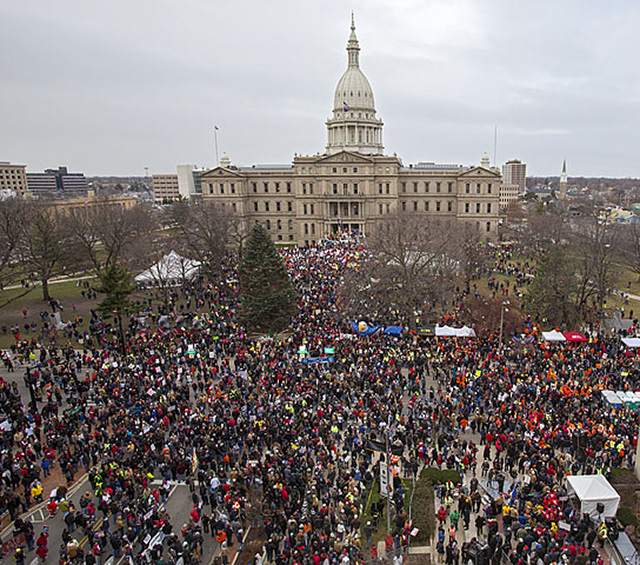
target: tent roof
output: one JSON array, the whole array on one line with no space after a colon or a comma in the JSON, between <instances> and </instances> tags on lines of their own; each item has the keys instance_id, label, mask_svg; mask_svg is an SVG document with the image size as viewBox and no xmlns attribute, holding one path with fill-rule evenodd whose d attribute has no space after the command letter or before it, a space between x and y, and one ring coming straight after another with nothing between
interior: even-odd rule
<instances>
[{"instance_id":1,"label":"tent roof","mask_svg":"<svg viewBox=\"0 0 640 565\"><path fill-rule=\"evenodd\" d=\"M546 332L542 332L543 337L547 341L566 341L566 340L565 336L561 333L555 330L551 330L553 331Z\"/></svg>"},{"instance_id":2,"label":"tent roof","mask_svg":"<svg viewBox=\"0 0 640 565\"><path fill-rule=\"evenodd\" d=\"M173 250L152 266L135 277L135 282L153 282L168 281L185 278L191 278L196 272L202 263L181 256Z\"/></svg>"},{"instance_id":3,"label":"tent roof","mask_svg":"<svg viewBox=\"0 0 640 565\"><path fill-rule=\"evenodd\" d=\"M465 325L466 326L464 326L460 328L455 328L456 334L459 337L476 337L476 332L471 328Z\"/></svg>"},{"instance_id":4,"label":"tent roof","mask_svg":"<svg viewBox=\"0 0 640 565\"><path fill-rule=\"evenodd\" d=\"M569 493L573 492L582 501L592 501L619 500L620 496L603 475L572 475L567 477L569 485Z\"/></svg>"},{"instance_id":5,"label":"tent roof","mask_svg":"<svg viewBox=\"0 0 640 565\"><path fill-rule=\"evenodd\" d=\"M457 335L455 329L451 327L446 325L442 326L437 325L435 329L435 334L436 336L445 337L453 337Z\"/></svg>"},{"instance_id":6,"label":"tent roof","mask_svg":"<svg viewBox=\"0 0 640 565\"><path fill-rule=\"evenodd\" d=\"M628 347L636 348L640 347L640 338L634 337L631 337L627 338L622 338L622 342Z\"/></svg>"}]
</instances>

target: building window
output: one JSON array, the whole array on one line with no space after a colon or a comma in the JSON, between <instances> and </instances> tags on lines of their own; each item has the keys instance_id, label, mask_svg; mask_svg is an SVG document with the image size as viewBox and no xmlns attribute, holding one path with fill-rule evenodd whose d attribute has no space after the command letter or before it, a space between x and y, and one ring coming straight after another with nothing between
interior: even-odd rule
<instances>
[{"instance_id":1,"label":"building window","mask_svg":"<svg viewBox=\"0 0 640 565\"><path fill-rule=\"evenodd\" d=\"M354 167L353 169L353 173L357 173L358 171L358 167Z\"/></svg>"},{"instance_id":2,"label":"building window","mask_svg":"<svg viewBox=\"0 0 640 565\"><path fill-rule=\"evenodd\" d=\"M302 191L305 196L307 193L306 183L302 183Z\"/></svg>"},{"instance_id":3,"label":"building window","mask_svg":"<svg viewBox=\"0 0 640 565\"><path fill-rule=\"evenodd\" d=\"M448 201L447 204L447 210L448 212L452 212L452 203L453 205L452 201Z\"/></svg>"},{"instance_id":4,"label":"building window","mask_svg":"<svg viewBox=\"0 0 640 565\"><path fill-rule=\"evenodd\" d=\"M266 220L266 229L269 230L271 229L271 224L270 220Z\"/></svg>"},{"instance_id":5,"label":"building window","mask_svg":"<svg viewBox=\"0 0 640 565\"><path fill-rule=\"evenodd\" d=\"M486 225L486 232L490 232L491 230L491 222L487 222Z\"/></svg>"},{"instance_id":6,"label":"building window","mask_svg":"<svg viewBox=\"0 0 640 565\"><path fill-rule=\"evenodd\" d=\"M268 212L270 211L269 207L269 203L267 200L265 203L265 211Z\"/></svg>"},{"instance_id":7,"label":"building window","mask_svg":"<svg viewBox=\"0 0 640 565\"><path fill-rule=\"evenodd\" d=\"M293 222L294 221L290 220L288 222L288 229L291 230L293 229Z\"/></svg>"},{"instance_id":8,"label":"building window","mask_svg":"<svg viewBox=\"0 0 640 565\"><path fill-rule=\"evenodd\" d=\"M470 193L470 183L466 183L465 188L465 193L468 194Z\"/></svg>"},{"instance_id":9,"label":"building window","mask_svg":"<svg viewBox=\"0 0 640 565\"><path fill-rule=\"evenodd\" d=\"M310 212L312 216L314 213L314 204L310 204Z\"/></svg>"},{"instance_id":10,"label":"building window","mask_svg":"<svg viewBox=\"0 0 640 565\"><path fill-rule=\"evenodd\" d=\"M293 202L289 201L287 203L287 210L288 212L292 212L292 203Z\"/></svg>"},{"instance_id":11,"label":"building window","mask_svg":"<svg viewBox=\"0 0 640 565\"><path fill-rule=\"evenodd\" d=\"M333 194L337 194L338 192L338 187L337 183L334 183L332 186Z\"/></svg>"},{"instance_id":12,"label":"building window","mask_svg":"<svg viewBox=\"0 0 640 565\"><path fill-rule=\"evenodd\" d=\"M302 169L302 173L305 174L306 172L306 167L303 167Z\"/></svg>"},{"instance_id":13,"label":"building window","mask_svg":"<svg viewBox=\"0 0 640 565\"><path fill-rule=\"evenodd\" d=\"M401 184L401 191L402 193L406 193L406 184L407 183L403 182Z\"/></svg>"},{"instance_id":14,"label":"building window","mask_svg":"<svg viewBox=\"0 0 640 565\"><path fill-rule=\"evenodd\" d=\"M441 203L440 201L436 201L436 212L440 212L441 210Z\"/></svg>"},{"instance_id":15,"label":"building window","mask_svg":"<svg viewBox=\"0 0 640 565\"><path fill-rule=\"evenodd\" d=\"M465 203L465 213L470 213L470 205L467 201L467 203Z\"/></svg>"},{"instance_id":16,"label":"building window","mask_svg":"<svg viewBox=\"0 0 640 565\"><path fill-rule=\"evenodd\" d=\"M277 201L276 204L276 211L279 212L281 211L281 205L280 201Z\"/></svg>"},{"instance_id":17,"label":"building window","mask_svg":"<svg viewBox=\"0 0 640 565\"><path fill-rule=\"evenodd\" d=\"M491 203L487 203L487 213L491 213Z\"/></svg>"},{"instance_id":18,"label":"building window","mask_svg":"<svg viewBox=\"0 0 640 565\"><path fill-rule=\"evenodd\" d=\"M476 188L476 193L479 194L481 193L481 184L479 183L477 183Z\"/></svg>"},{"instance_id":19,"label":"building window","mask_svg":"<svg viewBox=\"0 0 640 565\"><path fill-rule=\"evenodd\" d=\"M278 240L281 241L282 241L283 238L282 235L279 234L277 237Z\"/></svg>"},{"instance_id":20,"label":"building window","mask_svg":"<svg viewBox=\"0 0 640 565\"><path fill-rule=\"evenodd\" d=\"M308 235L309 231L309 227L307 223L305 223L304 226L304 234L307 235Z\"/></svg>"},{"instance_id":21,"label":"building window","mask_svg":"<svg viewBox=\"0 0 640 565\"><path fill-rule=\"evenodd\" d=\"M406 202L402 202L402 210L403 212L406 211Z\"/></svg>"},{"instance_id":22,"label":"building window","mask_svg":"<svg viewBox=\"0 0 640 565\"><path fill-rule=\"evenodd\" d=\"M481 205L480 203L476 203L476 213L479 214L481 210Z\"/></svg>"},{"instance_id":23,"label":"building window","mask_svg":"<svg viewBox=\"0 0 640 565\"><path fill-rule=\"evenodd\" d=\"M235 194L236 190L235 192L235 185L236 184L232 183L230 185L230 190L232 194Z\"/></svg>"},{"instance_id":24,"label":"building window","mask_svg":"<svg viewBox=\"0 0 640 565\"><path fill-rule=\"evenodd\" d=\"M234 203L236 202L232 203L232 209L235 211L233 212L237 211L236 203Z\"/></svg>"},{"instance_id":25,"label":"building window","mask_svg":"<svg viewBox=\"0 0 640 565\"><path fill-rule=\"evenodd\" d=\"M280 192L280 184L281 183L277 182L275 184L275 190L276 192Z\"/></svg>"},{"instance_id":26,"label":"building window","mask_svg":"<svg viewBox=\"0 0 640 565\"><path fill-rule=\"evenodd\" d=\"M416 193L418 192L418 182L413 182L413 192Z\"/></svg>"},{"instance_id":27,"label":"building window","mask_svg":"<svg viewBox=\"0 0 640 565\"><path fill-rule=\"evenodd\" d=\"M382 215L383 211L383 205L381 204L379 204L379 214Z\"/></svg>"},{"instance_id":28,"label":"building window","mask_svg":"<svg viewBox=\"0 0 640 565\"><path fill-rule=\"evenodd\" d=\"M426 201L424 203L424 210L425 212L429 212L429 203L430 202Z\"/></svg>"},{"instance_id":29,"label":"building window","mask_svg":"<svg viewBox=\"0 0 640 565\"><path fill-rule=\"evenodd\" d=\"M378 186L379 194L383 194L383 184L381 183L380 182Z\"/></svg>"},{"instance_id":30,"label":"building window","mask_svg":"<svg viewBox=\"0 0 640 565\"><path fill-rule=\"evenodd\" d=\"M492 194L492 183L488 183L487 188L487 192L488 194Z\"/></svg>"},{"instance_id":31,"label":"building window","mask_svg":"<svg viewBox=\"0 0 640 565\"><path fill-rule=\"evenodd\" d=\"M353 187L353 191L356 196L358 193L358 184L356 183L354 183Z\"/></svg>"},{"instance_id":32,"label":"building window","mask_svg":"<svg viewBox=\"0 0 640 565\"><path fill-rule=\"evenodd\" d=\"M258 192L257 191L257 184L256 182L252 182L252 188L254 193Z\"/></svg>"},{"instance_id":33,"label":"building window","mask_svg":"<svg viewBox=\"0 0 640 565\"><path fill-rule=\"evenodd\" d=\"M386 204L386 213L389 214L390 212L390 204Z\"/></svg>"},{"instance_id":34,"label":"building window","mask_svg":"<svg viewBox=\"0 0 640 565\"><path fill-rule=\"evenodd\" d=\"M268 193L268 182L264 182L263 184L264 192L267 193Z\"/></svg>"},{"instance_id":35,"label":"building window","mask_svg":"<svg viewBox=\"0 0 640 565\"><path fill-rule=\"evenodd\" d=\"M304 204L303 207L303 214L306 215L307 215L307 211L308 209L307 204Z\"/></svg>"},{"instance_id":36,"label":"building window","mask_svg":"<svg viewBox=\"0 0 640 565\"><path fill-rule=\"evenodd\" d=\"M313 183L310 183L309 186L309 193L312 194L313 194Z\"/></svg>"},{"instance_id":37,"label":"building window","mask_svg":"<svg viewBox=\"0 0 640 565\"><path fill-rule=\"evenodd\" d=\"M209 189L209 194L213 194L213 184L211 183L208 185Z\"/></svg>"},{"instance_id":38,"label":"building window","mask_svg":"<svg viewBox=\"0 0 640 565\"><path fill-rule=\"evenodd\" d=\"M258 202L254 202L254 211L257 212L258 212Z\"/></svg>"},{"instance_id":39,"label":"building window","mask_svg":"<svg viewBox=\"0 0 640 565\"><path fill-rule=\"evenodd\" d=\"M282 229L282 223L280 219L278 219L277 222L277 229L280 230Z\"/></svg>"},{"instance_id":40,"label":"building window","mask_svg":"<svg viewBox=\"0 0 640 565\"><path fill-rule=\"evenodd\" d=\"M440 193L441 191L441 182L436 182L436 193Z\"/></svg>"},{"instance_id":41,"label":"building window","mask_svg":"<svg viewBox=\"0 0 640 565\"><path fill-rule=\"evenodd\" d=\"M224 184L222 183L219 184L220 194L224 194Z\"/></svg>"},{"instance_id":42,"label":"building window","mask_svg":"<svg viewBox=\"0 0 640 565\"><path fill-rule=\"evenodd\" d=\"M414 211L418 211L418 203L419 202L415 201L413 203L413 209Z\"/></svg>"},{"instance_id":43,"label":"building window","mask_svg":"<svg viewBox=\"0 0 640 565\"><path fill-rule=\"evenodd\" d=\"M343 194L346 195L348 194L348 185L347 183L343 183Z\"/></svg>"},{"instance_id":44,"label":"building window","mask_svg":"<svg viewBox=\"0 0 640 565\"><path fill-rule=\"evenodd\" d=\"M314 235L315 235L315 224L311 224L311 234Z\"/></svg>"},{"instance_id":45,"label":"building window","mask_svg":"<svg viewBox=\"0 0 640 565\"><path fill-rule=\"evenodd\" d=\"M288 182L286 184L286 189L287 193L291 193L291 184L292 183ZM255 193L255 190L254 191Z\"/></svg>"},{"instance_id":46,"label":"building window","mask_svg":"<svg viewBox=\"0 0 640 565\"><path fill-rule=\"evenodd\" d=\"M293 235L289 235L289 241L293 241Z\"/></svg>"},{"instance_id":47,"label":"building window","mask_svg":"<svg viewBox=\"0 0 640 565\"><path fill-rule=\"evenodd\" d=\"M386 183L386 194L390 194L390 183Z\"/></svg>"},{"instance_id":48,"label":"building window","mask_svg":"<svg viewBox=\"0 0 640 565\"><path fill-rule=\"evenodd\" d=\"M426 181L425 184L425 193L429 193L430 191L430 182Z\"/></svg>"},{"instance_id":49,"label":"building window","mask_svg":"<svg viewBox=\"0 0 640 565\"><path fill-rule=\"evenodd\" d=\"M337 173L337 167L333 167L332 170L333 173Z\"/></svg>"}]
</instances>

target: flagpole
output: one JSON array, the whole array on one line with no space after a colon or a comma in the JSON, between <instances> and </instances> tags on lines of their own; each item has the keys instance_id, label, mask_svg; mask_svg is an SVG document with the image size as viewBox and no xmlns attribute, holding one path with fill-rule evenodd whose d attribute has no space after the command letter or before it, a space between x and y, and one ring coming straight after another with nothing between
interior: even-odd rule
<instances>
[{"instance_id":1,"label":"flagpole","mask_svg":"<svg viewBox=\"0 0 640 565\"><path fill-rule=\"evenodd\" d=\"M216 167L220 166L219 165L218 139L217 134L218 129L217 125L214 125L214 142L215 146L216 162Z\"/></svg>"}]
</instances>

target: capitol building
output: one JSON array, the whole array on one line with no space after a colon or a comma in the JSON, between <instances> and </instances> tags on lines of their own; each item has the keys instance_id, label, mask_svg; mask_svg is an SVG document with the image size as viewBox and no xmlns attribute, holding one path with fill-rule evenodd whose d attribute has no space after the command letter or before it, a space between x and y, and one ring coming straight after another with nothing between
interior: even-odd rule
<instances>
[{"instance_id":1,"label":"capitol building","mask_svg":"<svg viewBox=\"0 0 640 565\"><path fill-rule=\"evenodd\" d=\"M231 207L240 217L246 231L255 223L263 224L276 243L308 245L338 232L347 231L368 234L388 215L398 212L417 213L445 218L454 218L471 223L486 238L493 239L497 236L501 174L490 167L488 157L484 156L479 166L444 165L427 162L404 165L400 157L385 155L383 141L383 121L377 116L372 86L360 67L360 49L352 16L351 31L347 45L347 68L336 85L331 117L326 121L327 141L325 153L311 156L295 156L291 165L272 165L236 166L223 154L219 166L201 174L202 198Z\"/></svg>"}]
</instances>

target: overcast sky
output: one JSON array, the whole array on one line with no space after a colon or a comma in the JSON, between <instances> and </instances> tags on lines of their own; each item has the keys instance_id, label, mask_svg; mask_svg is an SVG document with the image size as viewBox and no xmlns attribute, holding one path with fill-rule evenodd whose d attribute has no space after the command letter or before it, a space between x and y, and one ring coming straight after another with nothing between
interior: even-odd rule
<instances>
[{"instance_id":1,"label":"overcast sky","mask_svg":"<svg viewBox=\"0 0 640 565\"><path fill-rule=\"evenodd\" d=\"M235 164L289 163L295 154L323 153L327 138L324 122L331 112L335 85L345 69L350 10L354 9L363 70L373 86L378 114L384 121L385 152L398 154L406 164L421 161L468 164L479 163L484 150L494 159L494 127L498 126L497 162L518 158L527 163L529 175L558 175L565 157L570 176L640 176L640 74L637 67L640 50L640 3L633 1L565 0L365 0L312 2L303 0L144 0L25 0L0 2L0 159L27 165L30 172L62 164L87 174L143 175L145 166L152 172L175 172L176 163L215 166L213 126L218 123L220 155L225 150Z\"/></svg>"}]
</instances>

